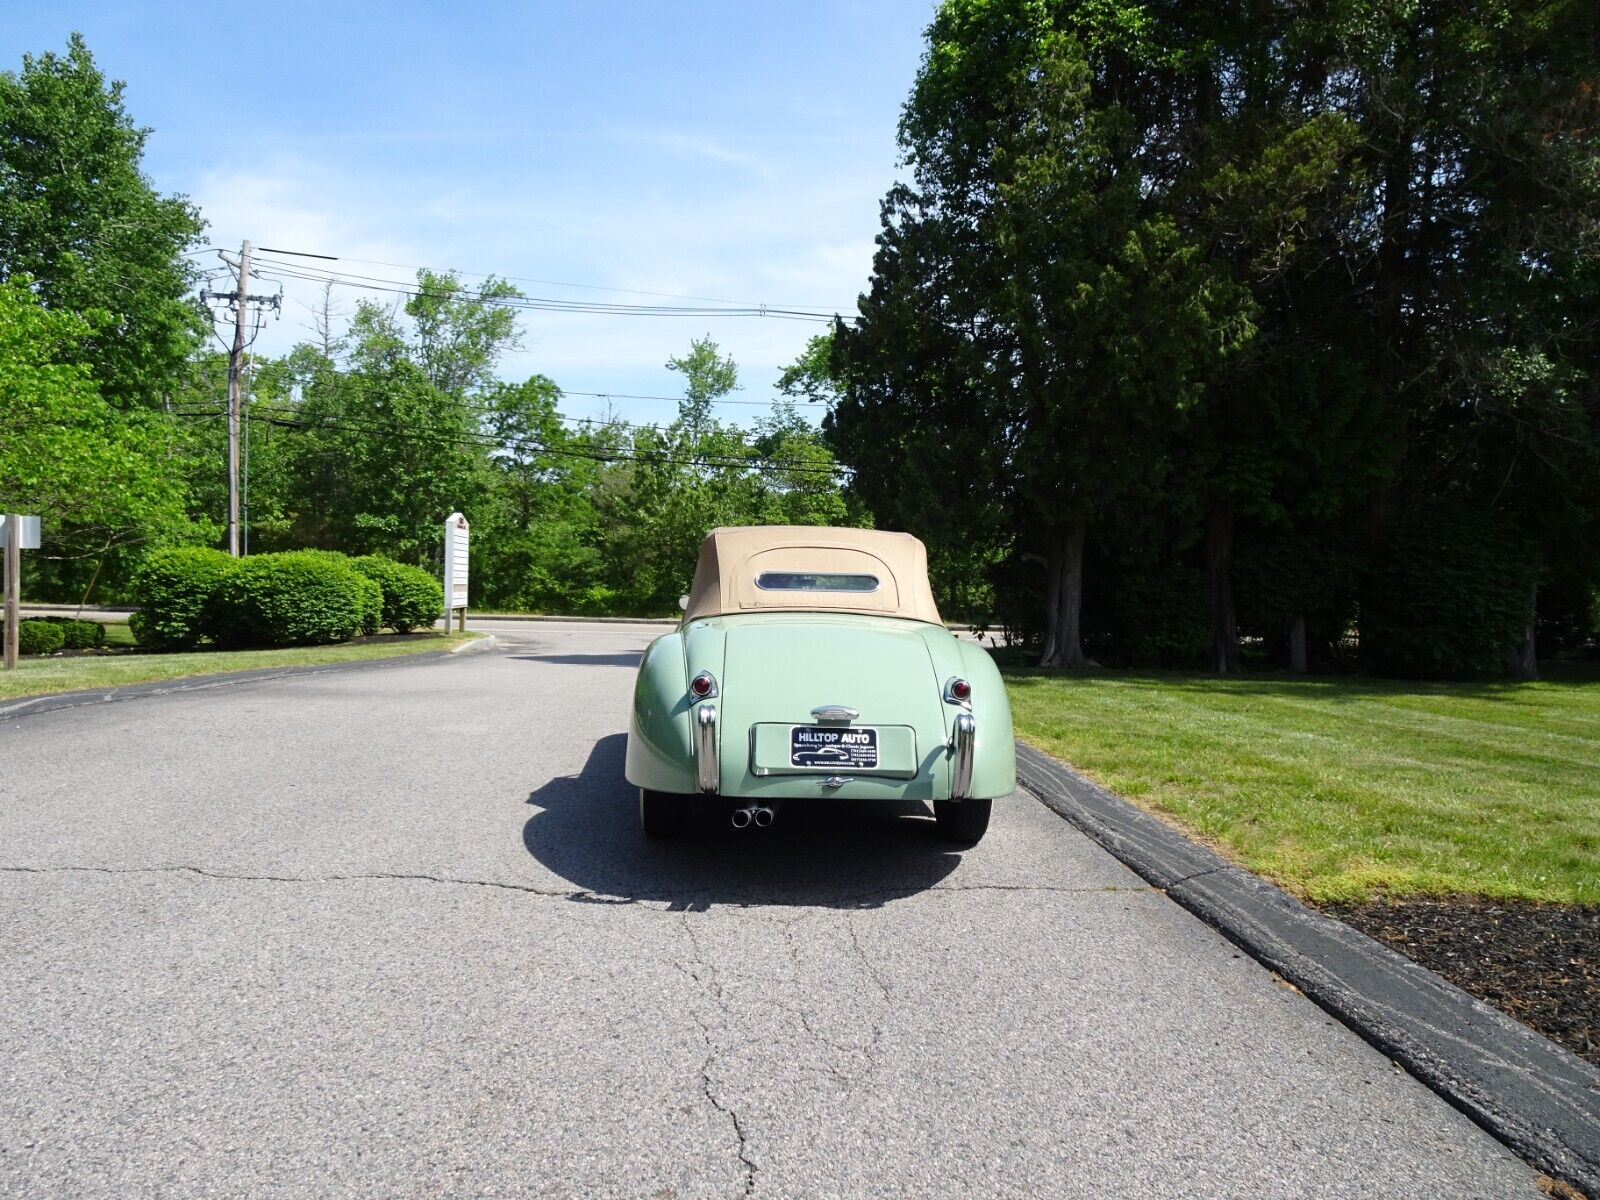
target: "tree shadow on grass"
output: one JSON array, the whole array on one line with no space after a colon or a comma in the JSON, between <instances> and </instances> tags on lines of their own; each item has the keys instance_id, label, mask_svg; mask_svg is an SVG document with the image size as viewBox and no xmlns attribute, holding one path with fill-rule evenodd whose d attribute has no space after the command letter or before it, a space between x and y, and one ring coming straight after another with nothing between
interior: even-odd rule
<instances>
[{"instance_id":1,"label":"tree shadow on grass","mask_svg":"<svg viewBox=\"0 0 1600 1200\"><path fill-rule=\"evenodd\" d=\"M856 909L872 908L931 888L959 866L960 854L939 839L929 809L921 803L794 801L785 806L771 829L735 831L728 820L728 803L705 797L687 830L675 839L648 839L638 823L637 791L623 777L626 735L617 733L597 741L580 775L556 778L531 793L527 802L538 810L524 825L523 842L532 858L585 893L576 898L596 903L664 902L676 910L701 911L716 905L801 905Z\"/></svg>"}]
</instances>

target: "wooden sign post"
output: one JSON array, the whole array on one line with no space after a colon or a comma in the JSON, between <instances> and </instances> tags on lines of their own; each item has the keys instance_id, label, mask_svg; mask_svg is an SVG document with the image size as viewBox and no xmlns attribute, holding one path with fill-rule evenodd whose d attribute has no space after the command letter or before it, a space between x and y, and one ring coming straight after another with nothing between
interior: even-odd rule
<instances>
[{"instance_id":1,"label":"wooden sign post","mask_svg":"<svg viewBox=\"0 0 1600 1200\"><path fill-rule=\"evenodd\" d=\"M4 669L9 670L16 668L19 646L21 549L38 549L40 542L40 517L6 514L0 521L3 526L4 544L4 642L3 655Z\"/></svg>"},{"instance_id":2,"label":"wooden sign post","mask_svg":"<svg viewBox=\"0 0 1600 1200\"><path fill-rule=\"evenodd\" d=\"M444 527L444 596L446 631L450 629L452 614L458 614L458 629L464 631L468 599L469 527L467 520L460 512L454 512L446 519Z\"/></svg>"}]
</instances>

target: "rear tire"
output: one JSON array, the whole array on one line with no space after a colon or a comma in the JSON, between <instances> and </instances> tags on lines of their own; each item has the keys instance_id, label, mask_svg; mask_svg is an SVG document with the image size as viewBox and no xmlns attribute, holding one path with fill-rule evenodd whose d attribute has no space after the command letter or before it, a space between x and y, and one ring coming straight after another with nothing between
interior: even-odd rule
<instances>
[{"instance_id":1,"label":"rear tire","mask_svg":"<svg viewBox=\"0 0 1600 1200\"><path fill-rule=\"evenodd\" d=\"M691 796L640 789L639 808L641 823L647 835L658 838L673 837L685 827Z\"/></svg>"},{"instance_id":2,"label":"rear tire","mask_svg":"<svg viewBox=\"0 0 1600 1200\"><path fill-rule=\"evenodd\" d=\"M935 800L933 804L935 817L940 834L947 840L960 844L973 845L980 841L986 833L991 818L992 798L970 798L962 801Z\"/></svg>"}]
</instances>

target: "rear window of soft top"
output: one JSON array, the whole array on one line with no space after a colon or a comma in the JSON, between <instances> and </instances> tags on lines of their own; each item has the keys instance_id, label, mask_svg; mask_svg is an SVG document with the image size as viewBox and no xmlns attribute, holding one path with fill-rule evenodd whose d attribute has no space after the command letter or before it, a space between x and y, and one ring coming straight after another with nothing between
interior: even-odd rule
<instances>
[{"instance_id":1,"label":"rear window of soft top","mask_svg":"<svg viewBox=\"0 0 1600 1200\"><path fill-rule=\"evenodd\" d=\"M867 593L876 591L880 584L876 575L864 574L802 572L762 572L756 576L756 586L763 590L778 590Z\"/></svg>"}]
</instances>

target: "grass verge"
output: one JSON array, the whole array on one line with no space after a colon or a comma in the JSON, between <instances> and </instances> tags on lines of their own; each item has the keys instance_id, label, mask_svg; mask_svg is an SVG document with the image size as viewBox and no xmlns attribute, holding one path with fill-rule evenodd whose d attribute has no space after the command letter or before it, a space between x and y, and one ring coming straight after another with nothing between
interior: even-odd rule
<instances>
[{"instance_id":1,"label":"grass verge","mask_svg":"<svg viewBox=\"0 0 1600 1200\"><path fill-rule=\"evenodd\" d=\"M1016 670L1006 674L1019 735L1137 804L1167 816L1227 856L1312 901L1362 901L1374 895L1476 895L1573 904L1600 902L1600 675L1593 671L1533 684L1425 684L1326 678L1229 678L1173 673L1073 675Z\"/></svg>"},{"instance_id":2,"label":"grass verge","mask_svg":"<svg viewBox=\"0 0 1600 1200\"><path fill-rule=\"evenodd\" d=\"M405 635L385 635L338 645L261 650L34 658L21 658L16 671L0 672L0 700L84 689L93 689L174 679L188 676L275 667L330 664L379 659L449 648L480 635L422 632ZM108 645L130 644L114 638L115 626L108 630Z\"/></svg>"}]
</instances>

